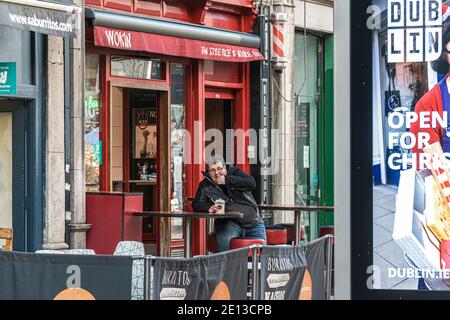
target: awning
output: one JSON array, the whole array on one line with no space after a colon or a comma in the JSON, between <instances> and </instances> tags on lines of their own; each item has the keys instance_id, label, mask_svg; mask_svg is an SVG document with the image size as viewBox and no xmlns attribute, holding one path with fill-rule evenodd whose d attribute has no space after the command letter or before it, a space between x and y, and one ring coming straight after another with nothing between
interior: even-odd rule
<instances>
[{"instance_id":1,"label":"awning","mask_svg":"<svg viewBox=\"0 0 450 320\"><path fill-rule=\"evenodd\" d=\"M94 42L96 46L106 47L134 51L141 51L192 58L233 62L247 62L265 59L259 51L260 39L257 35L230 31L184 23L126 15L86 8L86 16L94 27Z\"/></svg>"},{"instance_id":2,"label":"awning","mask_svg":"<svg viewBox=\"0 0 450 320\"><path fill-rule=\"evenodd\" d=\"M46 1L32 0L0 0L0 24L21 29L52 35L64 37L76 37L78 29L79 13L81 13L82 9L68 0L50 0Z\"/></svg>"}]
</instances>

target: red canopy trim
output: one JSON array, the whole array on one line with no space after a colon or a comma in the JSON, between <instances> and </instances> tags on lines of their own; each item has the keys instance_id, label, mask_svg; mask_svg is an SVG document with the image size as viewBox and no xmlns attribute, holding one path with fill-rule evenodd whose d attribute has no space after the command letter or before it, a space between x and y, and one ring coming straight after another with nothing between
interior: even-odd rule
<instances>
[{"instance_id":1,"label":"red canopy trim","mask_svg":"<svg viewBox=\"0 0 450 320\"><path fill-rule=\"evenodd\" d=\"M94 26L94 42L96 46L113 48L132 51L141 51L199 59L233 62L250 62L264 59L258 49L198 40L132 31L98 26Z\"/></svg>"}]
</instances>

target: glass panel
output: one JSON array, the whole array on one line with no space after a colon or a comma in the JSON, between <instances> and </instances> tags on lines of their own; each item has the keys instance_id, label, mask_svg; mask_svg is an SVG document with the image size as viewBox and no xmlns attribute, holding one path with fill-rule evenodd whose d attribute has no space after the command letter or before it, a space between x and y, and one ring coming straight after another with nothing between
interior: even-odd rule
<instances>
[{"instance_id":1,"label":"glass panel","mask_svg":"<svg viewBox=\"0 0 450 320\"><path fill-rule=\"evenodd\" d=\"M0 228L12 228L12 155L12 113L0 113L0 150L3 150L0 153L0 201L1 205L0 216ZM0 245L4 245L5 243L0 242Z\"/></svg>"},{"instance_id":2,"label":"glass panel","mask_svg":"<svg viewBox=\"0 0 450 320\"><path fill-rule=\"evenodd\" d=\"M171 78L171 170L172 192L171 209L172 211L183 210L184 188L184 165L183 160L184 150L183 148L184 136L183 132L186 127L185 124L185 107L186 95L185 66L181 64L171 64L170 72ZM172 219L172 239L182 239L183 237L182 219Z\"/></svg>"},{"instance_id":3,"label":"glass panel","mask_svg":"<svg viewBox=\"0 0 450 320\"><path fill-rule=\"evenodd\" d=\"M102 163L102 142L99 138L100 128L101 92L100 83L99 60L99 56L86 54L85 73L85 158L86 180L86 191L99 191L100 185L100 166Z\"/></svg>"},{"instance_id":4,"label":"glass panel","mask_svg":"<svg viewBox=\"0 0 450 320\"><path fill-rule=\"evenodd\" d=\"M162 72L162 63L158 60L153 60L132 58L113 56L111 59L111 75L116 76L134 78L142 79L159 80L163 79L164 72Z\"/></svg>"},{"instance_id":5,"label":"glass panel","mask_svg":"<svg viewBox=\"0 0 450 320\"><path fill-rule=\"evenodd\" d=\"M4 26L0 26L0 43L7 43L8 50L0 50L0 61L5 62L16 62L17 84L26 84L33 85L34 83L32 76L32 58L33 50L31 46L32 42L31 32L11 27Z\"/></svg>"},{"instance_id":6,"label":"glass panel","mask_svg":"<svg viewBox=\"0 0 450 320\"><path fill-rule=\"evenodd\" d=\"M317 204L318 181L317 148L317 116L319 104L316 99L316 95L318 92L318 52L319 38L308 34L305 38L303 33L296 33L295 50L295 62L296 66L295 79L295 92L300 92L296 107L296 126L295 159L296 163L295 184L296 188L295 195L296 204L303 205L313 205ZM316 226L316 214L303 214L302 219L307 231L306 234L311 236L313 240L317 235Z\"/></svg>"}]
</instances>

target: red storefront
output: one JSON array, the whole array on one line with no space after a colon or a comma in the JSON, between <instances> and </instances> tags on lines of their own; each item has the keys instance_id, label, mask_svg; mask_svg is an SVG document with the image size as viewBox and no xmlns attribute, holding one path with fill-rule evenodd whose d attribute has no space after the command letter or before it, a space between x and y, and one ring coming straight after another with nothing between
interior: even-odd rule
<instances>
[{"instance_id":1,"label":"red storefront","mask_svg":"<svg viewBox=\"0 0 450 320\"><path fill-rule=\"evenodd\" d=\"M224 136L227 129L250 129L250 62L263 59L259 51L259 38L251 34L256 16L253 0L178 0L86 0L86 114L85 118L86 178L88 191L114 192L142 192L144 196L144 210L170 210L175 208L189 210L190 206L188 199L194 196L204 169L204 151L208 144L202 137L206 130L212 128L220 130ZM169 255L184 247L181 221L174 219L152 219L143 222L142 242L155 246L152 254ZM193 254L206 254L206 223L200 220L193 224ZM243 145L235 144L234 154L247 154L248 138ZM250 166L247 157L237 165L249 172ZM231 148L224 145L222 155L226 157Z\"/></svg>"}]
</instances>

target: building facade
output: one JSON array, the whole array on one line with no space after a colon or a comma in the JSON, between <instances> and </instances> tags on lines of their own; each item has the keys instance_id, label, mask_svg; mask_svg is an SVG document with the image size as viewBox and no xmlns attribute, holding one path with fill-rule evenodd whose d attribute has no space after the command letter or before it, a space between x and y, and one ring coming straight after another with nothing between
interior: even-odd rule
<instances>
[{"instance_id":1,"label":"building facade","mask_svg":"<svg viewBox=\"0 0 450 320\"><path fill-rule=\"evenodd\" d=\"M14 229L14 249L20 251L33 251L43 248L60 249L68 247L68 238L66 234L66 189L70 189L70 182L66 188L65 171L70 160L66 158L66 146L71 141L65 139L65 119L69 112L70 100L70 74L68 69L71 39L79 36L79 14L82 8L69 1L28 1L26 5L19 1L0 1L2 19L1 20L0 32L3 45L0 51L0 123L1 130L0 147L0 194L2 205L0 216L0 227Z\"/></svg>"},{"instance_id":2,"label":"building facade","mask_svg":"<svg viewBox=\"0 0 450 320\"><path fill-rule=\"evenodd\" d=\"M144 196L144 211L157 210L188 209L205 169L205 153L220 155L249 173L250 161L248 150L249 138L244 135L250 128L250 62L264 59L259 50L260 38L252 34L257 14L255 2L248 0L173 1L165 0L86 0L85 131L86 190L90 193L107 192L141 192ZM167 256L180 254L184 244L181 219L144 219L142 238L149 253ZM201 221L193 225L195 237L193 241L194 254L206 253L205 222ZM231 138L230 143L214 144L230 130L244 132L243 140Z\"/></svg>"},{"instance_id":3,"label":"building facade","mask_svg":"<svg viewBox=\"0 0 450 320\"><path fill-rule=\"evenodd\" d=\"M273 99L271 129L278 132L277 150L272 150L279 155L279 169L273 177L272 190L273 203L281 205L318 205L333 206L333 143L333 101L333 1L273 0L271 9L272 31L272 95ZM308 236L313 239L317 237L322 226L334 224L332 215L318 214L314 213L303 215L303 223L306 227ZM294 221L293 213L281 212L273 216L274 223L290 223Z\"/></svg>"}]
</instances>

